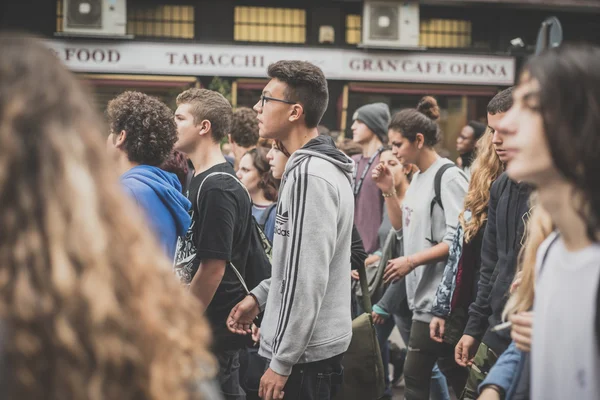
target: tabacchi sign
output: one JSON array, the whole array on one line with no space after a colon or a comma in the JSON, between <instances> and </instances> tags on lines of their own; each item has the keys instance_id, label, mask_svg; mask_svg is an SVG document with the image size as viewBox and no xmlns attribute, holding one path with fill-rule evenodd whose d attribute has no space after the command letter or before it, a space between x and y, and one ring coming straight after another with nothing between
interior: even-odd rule
<instances>
[{"instance_id":1,"label":"tabacchi sign","mask_svg":"<svg viewBox=\"0 0 600 400\"><path fill-rule=\"evenodd\" d=\"M171 44L140 42L90 42L50 40L46 43L70 69L77 72L163 74L171 75L253 77L266 77L267 66L276 61L286 59L299 59L311 62L321 67L328 79L347 80L494 85L513 85L515 76L515 61L513 57L440 54L420 52L371 52L356 50L292 47L192 44Z\"/></svg>"}]
</instances>

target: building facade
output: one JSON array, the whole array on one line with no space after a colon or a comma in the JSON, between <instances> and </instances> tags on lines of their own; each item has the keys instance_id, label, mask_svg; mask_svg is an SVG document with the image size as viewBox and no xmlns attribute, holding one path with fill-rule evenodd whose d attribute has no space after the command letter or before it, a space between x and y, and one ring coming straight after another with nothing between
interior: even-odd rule
<instances>
[{"instance_id":1,"label":"building facade","mask_svg":"<svg viewBox=\"0 0 600 400\"><path fill-rule=\"evenodd\" d=\"M210 87L226 93L234 106L253 106L266 82L266 70L269 64L280 59L299 59L311 61L323 69L330 85L330 103L322 123L330 129L349 133L353 111L364 104L379 101L387 103L392 111L415 106L422 95L434 95L443 109L440 124L445 133L443 146L453 153L456 135L468 120L485 118L485 105L497 91L514 83L524 55L531 52L541 23L548 16L557 16L562 23L565 40L600 43L600 2L593 0L538 0L507 1L475 0L459 1L437 0L408 3L391 1L277 0L229 0L207 1L173 0L22 0L0 5L0 27L32 31L45 38L48 45L67 66L93 87L99 107L103 107L110 98L127 89L135 89L159 96L172 106L177 93L190 86ZM125 3L127 14L124 35L105 37L83 37L64 29L65 19L73 18L72 9L89 11L87 7L105 3ZM524 46L515 47L510 41L519 37Z\"/></svg>"}]
</instances>

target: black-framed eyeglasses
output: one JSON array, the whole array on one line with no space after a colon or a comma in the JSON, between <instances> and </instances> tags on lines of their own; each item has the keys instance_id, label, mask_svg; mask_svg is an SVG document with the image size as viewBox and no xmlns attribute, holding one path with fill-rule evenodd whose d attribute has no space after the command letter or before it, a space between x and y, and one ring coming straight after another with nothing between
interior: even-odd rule
<instances>
[{"instance_id":1,"label":"black-framed eyeglasses","mask_svg":"<svg viewBox=\"0 0 600 400\"><path fill-rule=\"evenodd\" d=\"M272 101L281 102L287 104L294 105L292 104L297 104L297 102L290 101L282 99L275 98L263 95L261 95L260 98L261 108L263 108L266 101Z\"/></svg>"}]
</instances>

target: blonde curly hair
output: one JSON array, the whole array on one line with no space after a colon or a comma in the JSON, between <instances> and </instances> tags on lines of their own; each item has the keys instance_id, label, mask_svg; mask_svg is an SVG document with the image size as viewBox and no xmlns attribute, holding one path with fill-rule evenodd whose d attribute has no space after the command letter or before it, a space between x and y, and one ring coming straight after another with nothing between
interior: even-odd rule
<instances>
[{"instance_id":1,"label":"blonde curly hair","mask_svg":"<svg viewBox=\"0 0 600 400\"><path fill-rule=\"evenodd\" d=\"M472 174L467 195L465 199L464 210L469 210L472 214L471 219L467 222L464 217L464 211L459 216L459 220L465 232L465 241L468 243L475 237L487 219L487 213L490 196L490 190L493 183L503 172L503 165L496 153L492 141L493 134L488 126L482 138L477 143L477 155L472 167Z\"/></svg>"},{"instance_id":2,"label":"blonde curly hair","mask_svg":"<svg viewBox=\"0 0 600 400\"><path fill-rule=\"evenodd\" d=\"M147 231L140 212L121 192L116 175L105 154L105 132L87 93L44 45L32 38L0 34L0 203L0 318L6 327L4 357L9 365L8 398L31 399L164 399L179 400L203 397L193 390L197 384L213 376L216 365L208 350L210 335L207 324L198 312L199 304L180 287L158 243Z\"/></svg>"}]
</instances>

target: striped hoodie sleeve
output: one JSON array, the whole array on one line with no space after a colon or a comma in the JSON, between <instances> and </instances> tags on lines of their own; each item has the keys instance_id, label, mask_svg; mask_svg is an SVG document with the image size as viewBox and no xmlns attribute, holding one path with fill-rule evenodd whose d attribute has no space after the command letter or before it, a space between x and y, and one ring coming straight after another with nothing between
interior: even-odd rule
<instances>
[{"instance_id":1,"label":"striped hoodie sleeve","mask_svg":"<svg viewBox=\"0 0 600 400\"><path fill-rule=\"evenodd\" d=\"M290 223L290 242L281 289L282 297L273 344L273 357L270 364L271 369L281 375L289 375L293 367L305 351L313 333L325 294L328 283L330 266L334 255L337 238L337 220L339 204L339 194L335 187L323 178L309 174L310 156L294 169L295 184L292 191L289 219Z\"/></svg>"}]
</instances>

